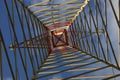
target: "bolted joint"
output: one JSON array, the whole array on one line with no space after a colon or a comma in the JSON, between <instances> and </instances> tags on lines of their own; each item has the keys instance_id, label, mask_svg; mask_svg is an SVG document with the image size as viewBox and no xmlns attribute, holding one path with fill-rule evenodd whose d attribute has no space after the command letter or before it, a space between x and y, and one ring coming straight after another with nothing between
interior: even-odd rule
<instances>
[{"instance_id":1,"label":"bolted joint","mask_svg":"<svg viewBox=\"0 0 120 80\"><path fill-rule=\"evenodd\" d=\"M10 44L9 48L10 50L14 50L15 49L13 45L14 44Z\"/></svg>"}]
</instances>

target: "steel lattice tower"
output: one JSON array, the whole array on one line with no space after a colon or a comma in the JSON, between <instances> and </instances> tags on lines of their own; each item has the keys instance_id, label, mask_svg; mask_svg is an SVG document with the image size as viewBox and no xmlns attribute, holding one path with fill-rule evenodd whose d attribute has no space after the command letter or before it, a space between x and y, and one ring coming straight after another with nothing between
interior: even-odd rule
<instances>
[{"instance_id":1,"label":"steel lattice tower","mask_svg":"<svg viewBox=\"0 0 120 80\"><path fill-rule=\"evenodd\" d=\"M120 0L0 0L0 80L120 80Z\"/></svg>"}]
</instances>

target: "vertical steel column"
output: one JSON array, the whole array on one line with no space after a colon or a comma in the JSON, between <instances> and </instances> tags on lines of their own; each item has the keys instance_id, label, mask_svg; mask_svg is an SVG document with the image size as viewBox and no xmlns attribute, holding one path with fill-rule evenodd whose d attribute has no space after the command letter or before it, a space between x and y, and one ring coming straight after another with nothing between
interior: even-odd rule
<instances>
[{"instance_id":1,"label":"vertical steel column","mask_svg":"<svg viewBox=\"0 0 120 80\"><path fill-rule=\"evenodd\" d=\"M35 18L35 23L37 31L38 38L40 41L40 36L41 36L39 32L39 28L38 30L39 26L36 19ZM43 62L42 57L43 57L40 53L40 48L38 48L39 52L39 57L40 55L41 64ZM38 45L42 47L42 43L41 45Z\"/></svg>"},{"instance_id":2,"label":"vertical steel column","mask_svg":"<svg viewBox=\"0 0 120 80\"><path fill-rule=\"evenodd\" d=\"M28 19L27 16L25 13L25 9L24 11L25 17L27 22L28 28L28 30L30 38L31 41L33 46L34 46L34 43L32 39L32 34L30 30L30 26L28 21L31 21L33 31L33 33L36 41L36 36L34 26L33 21L31 20L31 16L28 16ZM37 51L35 51L39 48L34 49L36 48L33 48L36 59L38 69L39 68L39 64L38 60Z\"/></svg>"},{"instance_id":3,"label":"vertical steel column","mask_svg":"<svg viewBox=\"0 0 120 80\"><path fill-rule=\"evenodd\" d=\"M24 47L24 60L26 68L27 66L26 61L27 63L25 56L26 58L26 54L28 50L28 56L29 54L30 61L32 68L33 73L34 75L35 69L34 65L33 67L34 64L32 56L33 56L31 53L30 49L28 48L25 48L26 47L28 46L28 44L26 40L26 39L23 40L26 42L23 43ZM21 7L21 11L22 17L23 18L23 14L25 17L24 8L22 9ZM21 23L24 25L24 22ZM21 20L23 21L25 20ZM27 21L26 20L26 22L27 22ZM29 42L30 42L30 41L29 40ZM26 52L26 50L27 50L27 51Z\"/></svg>"},{"instance_id":4,"label":"vertical steel column","mask_svg":"<svg viewBox=\"0 0 120 80\"><path fill-rule=\"evenodd\" d=\"M118 36L118 40L119 38L118 43L118 55L119 67L120 65L120 29L119 27ZM119 13L119 25L120 23L120 0L118 1Z\"/></svg>"},{"instance_id":5,"label":"vertical steel column","mask_svg":"<svg viewBox=\"0 0 120 80\"><path fill-rule=\"evenodd\" d=\"M40 27L39 30L41 34L41 39L45 40L42 38L44 38L43 27L43 25L39 23ZM45 53L43 49L41 49L43 57L43 61L45 61L46 57ZM43 40L42 43L44 43Z\"/></svg>"},{"instance_id":6,"label":"vertical steel column","mask_svg":"<svg viewBox=\"0 0 120 80\"><path fill-rule=\"evenodd\" d=\"M45 43L45 34L47 33L43 31L45 31L45 27L42 23L41 26L42 24L41 29L43 39L43 43ZM48 54L48 52L47 54L45 49L43 49L44 60L45 59L46 59ZM43 46L45 46L44 44Z\"/></svg>"},{"instance_id":7,"label":"vertical steel column","mask_svg":"<svg viewBox=\"0 0 120 80\"><path fill-rule=\"evenodd\" d=\"M97 28L94 17L93 16L92 10L90 6L90 4L88 4L90 12L94 26L95 30L96 30L98 39L101 47L104 58L105 62L106 61L106 57L105 54L101 40L99 34L97 30Z\"/></svg>"},{"instance_id":8,"label":"vertical steel column","mask_svg":"<svg viewBox=\"0 0 120 80\"><path fill-rule=\"evenodd\" d=\"M17 62L17 56L16 47L14 50L14 54L15 66L15 80L19 80L18 77L19 79L19 75ZM27 65L26 58L26 53L23 54L25 54L24 59L26 63L25 62L25 67ZM16 44L16 41L13 42Z\"/></svg>"},{"instance_id":9,"label":"vertical steel column","mask_svg":"<svg viewBox=\"0 0 120 80\"><path fill-rule=\"evenodd\" d=\"M71 35L70 33L71 39L72 47L76 46L75 45L73 35L73 30L72 32L71 27L73 26L70 26L70 31ZM72 25L72 24L74 23L70 24Z\"/></svg>"},{"instance_id":10,"label":"vertical steel column","mask_svg":"<svg viewBox=\"0 0 120 80\"><path fill-rule=\"evenodd\" d=\"M102 18L102 22L104 26L103 26L105 30L106 34L108 38L108 39L111 49L115 62L118 68L119 66L115 53L114 48L113 48L111 40L106 27L102 13L99 5L98 1L96 0L97 6L100 14L101 20ZM118 26L120 27L119 25L120 25L118 21L118 18L116 16L116 21L118 22ZM109 0L110 2L111 4L111 0ZM114 13L114 8L113 11ZM116 14L115 12L114 14ZM93 14L92 13L92 15L93 15Z\"/></svg>"},{"instance_id":11,"label":"vertical steel column","mask_svg":"<svg viewBox=\"0 0 120 80\"><path fill-rule=\"evenodd\" d=\"M95 7L96 15L96 20L97 32L99 29L99 24L98 26L99 21L98 23L99 18L98 20L99 16L98 15L97 3L96 5L96 0L94 1L95 5L96 9ZM100 56L100 46L99 48L100 44L99 46L99 40L97 36L97 42L98 40L97 46L98 50L97 48L98 56L99 58ZM106 1L107 0L105 0L105 1Z\"/></svg>"},{"instance_id":12,"label":"vertical steel column","mask_svg":"<svg viewBox=\"0 0 120 80\"><path fill-rule=\"evenodd\" d=\"M88 39L87 32L89 35L89 31L87 31L88 26L87 28L88 25L87 24L86 16L84 13L84 25L82 20L81 23L83 26L83 30L85 37L87 47L86 45L87 49L85 50L88 52L91 52L90 45ZM84 8L83 11L85 12Z\"/></svg>"},{"instance_id":13,"label":"vertical steel column","mask_svg":"<svg viewBox=\"0 0 120 80\"><path fill-rule=\"evenodd\" d=\"M0 77L1 75L0 80L3 80L3 71L2 66L3 68L2 63L2 44L1 35L0 38Z\"/></svg>"},{"instance_id":14,"label":"vertical steel column","mask_svg":"<svg viewBox=\"0 0 120 80\"><path fill-rule=\"evenodd\" d=\"M76 36L74 28L74 21L71 25L71 30L70 28L71 32L71 36L73 37L73 45L74 43L73 47L76 48L77 48L76 41L75 39L77 38L75 38Z\"/></svg>"},{"instance_id":15,"label":"vertical steel column","mask_svg":"<svg viewBox=\"0 0 120 80\"><path fill-rule=\"evenodd\" d=\"M93 48L97 56L97 50L96 50L94 41L92 35L92 31L89 24L88 23L85 12L83 9L84 17L84 18L87 24L87 27L89 31L88 30L89 34L90 32L91 42L93 46ZM79 16L80 16L80 21L82 26L83 26L82 28L81 26L81 30L83 30L82 35L83 33L83 32L86 33L84 32L83 27L84 27L83 25L83 21L81 13ZM86 47L85 47L85 51L86 51ZM84 43L84 40L83 41ZM85 46L85 43L84 45ZM91 51L91 50L90 49L90 51ZM92 51L92 53L93 53L93 52Z\"/></svg>"},{"instance_id":16,"label":"vertical steel column","mask_svg":"<svg viewBox=\"0 0 120 80\"><path fill-rule=\"evenodd\" d=\"M78 28L80 27L77 22L78 19L76 18L75 22L74 20L74 25L75 27L77 40L78 48L79 49L81 50L81 46L80 37L79 35L81 35L81 30Z\"/></svg>"},{"instance_id":17,"label":"vertical steel column","mask_svg":"<svg viewBox=\"0 0 120 80\"><path fill-rule=\"evenodd\" d=\"M89 27L88 30L90 27L90 31L92 32L92 22L91 15L89 13L89 20L87 21L89 21L88 25L89 23ZM90 38L91 48L93 54L94 51L94 47L92 43L92 35ZM90 9L89 12L90 13ZM86 20L87 20L87 19L86 18ZM91 33L91 34L92 34L93 33Z\"/></svg>"},{"instance_id":18,"label":"vertical steel column","mask_svg":"<svg viewBox=\"0 0 120 80\"><path fill-rule=\"evenodd\" d=\"M65 30L65 37L66 45L70 44L68 42L68 36L66 28Z\"/></svg>"},{"instance_id":19,"label":"vertical steel column","mask_svg":"<svg viewBox=\"0 0 120 80\"><path fill-rule=\"evenodd\" d=\"M71 40L70 29L69 30L70 26L69 26L68 30L67 28L66 30L67 30L68 42L69 46L72 46Z\"/></svg>"},{"instance_id":20,"label":"vertical steel column","mask_svg":"<svg viewBox=\"0 0 120 80\"><path fill-rule=\"evenodd\" d=\"M46 37L45 35L46 44L47 56L48 56L50 52L51 54L51 44L48 44L50 40L49 37L49 32L48 34L49 29L48 31L47 27L44 26L44 27L46 34L45 32Z\"/></svg>"},{"instance_id":21,"label":"vertical steel column","mask_svg":"<svg viewBox=\"0 0 120 80\"><path fill-rule=\"evenodd\" d=\"M77 19L76 19L76 23L78 27L78 31L80 31L80 37L78 36L79 37L79 41L81 44L80 45L81 45L81 50L86 50L86 48L84 43L84 41L82 37L82 35L83 33L82 33L82 27L80 23L81 23L81 19L78 19L78 17L80 18L80 16L77 17ZM82 40L82 43L81 43ZM80 14L79 14L80 15Z\"/></svg>"},{"instance_id":22,"label":"vertical steel column","mask_svg":"<svg viewBox=\"0 0 120 80\"><path fill-rule=\"evenodd\" d=\"M105 24L108 31L107 19L107 0L104 0L105 8L104 6L105 14ZM109 54L108 50L109 52L108 47L108 38L106 34L105 33L106 39L106 58L107 62L109 59L109 55L108 52ZM97 6L96 5L96 7L97 7Z\"/></svg>"},{"instance_id":23,"label":"vertical steel column","mask_svg":"<svg viewBox=\"0 0 120 80\"><path fill-rule=\"evenodd\" d=\"M43 35L41 31L42 26L43 27L38 21L37 19L38 26L38 30L41 38L40 39L41 43L44 43L42 41L43 38L42 35ZM45 59L43 50L42 47L40 51L42 58L42 63L43 63ZM40 45L43 46L42 44Z\"/></svg>"},{"instance_id":24,"label":"vertical steel column","mask_svg":"<svg viewBox=\"0 0 120 80\"><path fill-rule=\"evenodd\" d=\"M45 27L46 31L46 38L48 51L49 55L51 52L51 48L50 39L48 38L50 38L49 34L48 29L49 28Z\"/></svg>"},{"instance_id":25,"label":"vertical steel column","mask_svg":"<svg viewBox=\"0 0 120 80\"><path fill-rule=\"evenodd\" d=\"M28 18L27 18L27 15L25 14L25 18L26 18L27 24L29 26L27 28L28 28L28 33L29 33L30 40L32 43L33 46L34 46L34 43L32 39L32 34L31 34L30 26L28 21L30 21L31 18L31 16L28 16ZM35 49L34 47L33 50L36 58L37 68L39 68L38 58L37 58L37 52L36 52L37 48ZM33 34L34 34L34 37L36 37L35 32L33 27L34 27L33 23L32 23L33 21L31 21L31 24L32 24ZM35 38L36 39L36 38Z\"/></svg>"},{"instance_id":26,"label":"vertical steel column","mask_svg":"<svg viewBox=\"0 0 120 80\"><path fill-rule=\"evenodd\" d=\"M30 42L30 40L28 40L26 42L26 38L24 38L24 43L23 41L24 47L24 51L25 53L23 54L26 54L26 50L27 50L30 61L32 69L33 74L34 76L35 68L33 60L33 54L32 56L31 51L28 47L27 49L28 45L28 41ZM21 14L25 16L25 20L26 19L25 12L25 10L21 5L22 8L20 8L24 10L20 11L24 14ZM25 65L27 68L26 64ZM26 22L27 24L27 21ZM22 22L22 24L23 24L23 23ZM25 47L26 47L26 48L25 49ZM26 63L26 62L25 61L25 63Z\"/></svg>"},{"instance_id":27,"label":"vertical steel column","mask_svg":"<svg viewBox=\"0 0 120 80\"><path fill-rule=\"evenodd\" d=\"M54 38L53 34L54 36L53 32L52 30L51 35L53 47L55 47Z\"/></svg>"},{"instance_id":28,"label":"vertical steel column","mask_svg":"<svg viewBox=\"0 0 120 80\"><path fill-rule=\"evenodd\" d=\"M74 20L72 30L73 30L75 41L76 45L75 43L75 48L79 49L77 48L79 48L78 40L77 36L78 38L77 34L78 30L77 31L77 27Z\"/></svg>"},{"instance_id":29,"label":"vertical steel column","mask_svg":"<svg viewBox=\"0 0 120 80\"><path fill-rule=\"evenodd\" d=\"M18 6L16 0L14 0L15 2L15 7L17 12L19 23L20 21L20 26L22 30L23 36L25 40L26 41L27 41L25 33L24 26L20 17L20 14ZM23 63L25 67L26 78L29 79L28 76L27 69L25 65L24 60ZM20 52L21 56L22 58L22 54ZM25 17L25 18L27 22L26 16ZM28 52L29 54L29 49ZM27 24L28 24L29 23L27 23ZM28 28L28 27L27 26L27 28ZM28 32L29 32L29 31L28 30ZM16 39L16 41L17 41L17 40ZM27 46L27 43L26 44ZM34 66L34 68L35 68L35 67Z\"/></svg>"},{"instance_id":30,"label":"vertical steel column","mask_svg":"<svg viewBox=\"0 0 120 80\"><path fill-rule=\"evenodd\" d=\"M3 47L7 61L9 69L10 69L10 72L12 76L12 79L15 80L15 76L13 70L10 60L8 53L7 48L5 44L5 39L4 41L3 36L0 28L0 31L1 43L3 46ZM3 79L3 74L2 77Z\"/></svg>"},{"instance_id":31,"label":"vertical steel column","mask_svg":"<svg viewBox=\"0 0 120 80\"><path fill-rule=\"evenodd\" d=\"M18 41L17 36L15 32L14 23L13 25L12 19L10 15L9 9L7 3L7 2L8 1L4 0L5 7L7 11L8 17L10 21L13 31L15 38L15 39L17 43L17 46L19 44ZM22 52L21 52L20 48L18 48L20 57L22 62L23 67L25 72L26 78L28 80L28 76L27 72L24 61L22 56ZM14 79L15 80L15 76ZM9 60L8 59L8 61L9 61Z\"/></svg>"},{"instance_id":32,"label":"vertical steel column","mask_svg":"<svg viewBox=\"0 0 120 80\"><path fill-rule=\"evenodd\" d=\"M112 2L112 0L109 0L110 5L114 14L115 18L119 28L120 28L119 18L117 16L114 6ZM100 12L99 8L99 5L98 5L98 9ZM99 3L97 1L97 4L99 4ZM119 10L119 9L118 8L118 10ZM102 16L101 15L101 17L102 17Z\"/></svg>"}]
</instances>

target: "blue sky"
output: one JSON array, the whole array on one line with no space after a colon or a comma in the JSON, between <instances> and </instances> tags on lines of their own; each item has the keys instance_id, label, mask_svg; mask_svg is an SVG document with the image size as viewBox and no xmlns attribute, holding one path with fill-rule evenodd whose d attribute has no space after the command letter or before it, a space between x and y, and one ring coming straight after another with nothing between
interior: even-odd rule
<instances>
[{"instance_id":1,"label":"blue sky","mask_svg":"<svg viewBox=\"0 0 120 80\"><path fill-rule=\"evenodd\" d=\"M2 31L4 39L6 43L7 49L9 53L10 60L13 68L14 70L14 55L13 50L12 52L9 48L9 46L13 41L13 35L12 33L12 37L11 39L10 28L11 26L9 25L10 23L8 19L8 16L4 5L4 1L3 3L4 0L0 0L0 13L1 11L0 16L0 28ZM118 58L118 49L119 51L118 46L118 29L119 29L114 16L109 3L107 3L108 5L107 13L109 13L106 15L110 16L108 18L108 32L110 36L110 38L112 42L115 52ZM5 51L2 51L3 55L2 57L3 59L3 68L4 76L5 80L12 80L11 77L8 66L4 52ZM19 21L18 23L18 19L16 19L15 22L16 27L15 27L17 35L17 37L19 41L23 40L22 32L20 26ZM20 58L18 54L18 59L19 70L21 75L20 76L21 78L19 79L24 80L25 76L24 77L23 67L21 67L21 61L19 59ZM30 5L31 4L39 2L37 1L42 1L40 0L24 0L26 5ZM118 16L118 0L112 0L113 4L114 5L117 16ZM7 0L8 6L9 4L9 8L11 11L12 7L11 9L12 0ZM106 38L103 36L101 36L101 41L103 38L103 42L102 42L104 45L105 41L104 39ZM61 2L66 0L54 0L59 3L59 1ZM16 17L14 18L18 18L16 14L16 11L15 13ZM28 64L29 66L30 62L28 59ZM102 4L102 2L105 0L100 0ZM35 8L31 10L35 10L38 8ZM30 76L33 74L31 73L28 75ZM91 0L92 3L95 0ZM31 67L28 68L31 70L31 68ZM101 23L101 19L100 22L98 23ZM22 52L24 51L22 50L21 50ZM101 26L103 25L98 25ZM111 49L110 52L111 54ZM22 55L24 55L23 53ZM32 72L32 71L29 71L31 72ZM26 27L26 24L25 25ZM26 34L27 36L27 33ZM96 42L97 44L97 41Z\"/></svg>"}]
</instances>

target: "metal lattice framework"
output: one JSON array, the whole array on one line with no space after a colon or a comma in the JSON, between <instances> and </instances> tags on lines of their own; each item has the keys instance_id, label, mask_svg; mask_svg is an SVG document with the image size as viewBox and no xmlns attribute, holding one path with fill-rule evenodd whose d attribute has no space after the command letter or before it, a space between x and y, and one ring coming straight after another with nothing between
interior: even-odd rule
<instances>
[{"instance_id":1,"label":"metal lattice framework","mask_svg":"<svg viewBox=\"0 0 120 80\"><path fill-rule=\"evenodd\" d=\"M70 80L90 79L94 80L101 79L107 80L114 79L119 80L120 78L120 20L120 0L38 0L34 1L24 0L1 0L0 3L0 61L0 80L6 80L10 78L12 80ZM58 76L61 74L64 76L61 78L57 77L53 78L55 75ZM59 45L63 42L66 44Z\"/></svg>"},{"instance_id":2,"label":"metal lattice framework","mask_svg":"<svg viewBox=\"0 0 120 80\"><path fill-rule=\"evenodd\" d=\"M80 1L76 0L68 1L70 0L66 1L57 1L59 2L52 0L43 0L45 1L41 1L30 5L27 5L27 8L30 9L31 9L31 12L32 10L33 14L37 16L37 18L38 18L47 26L54 25L56 23L61 23L60 20L64 21L68 20L72 20L70 19L74 20L74 18L76 15L76 14L80 12L83 7L87 4L87 0ZM67 13L70 11L71 13ZM72 12L71 11L72 9ZM72 17L69 17L70 16ZM53 24L50 24L51 23Z\"/></svg>"}]
</instances>

